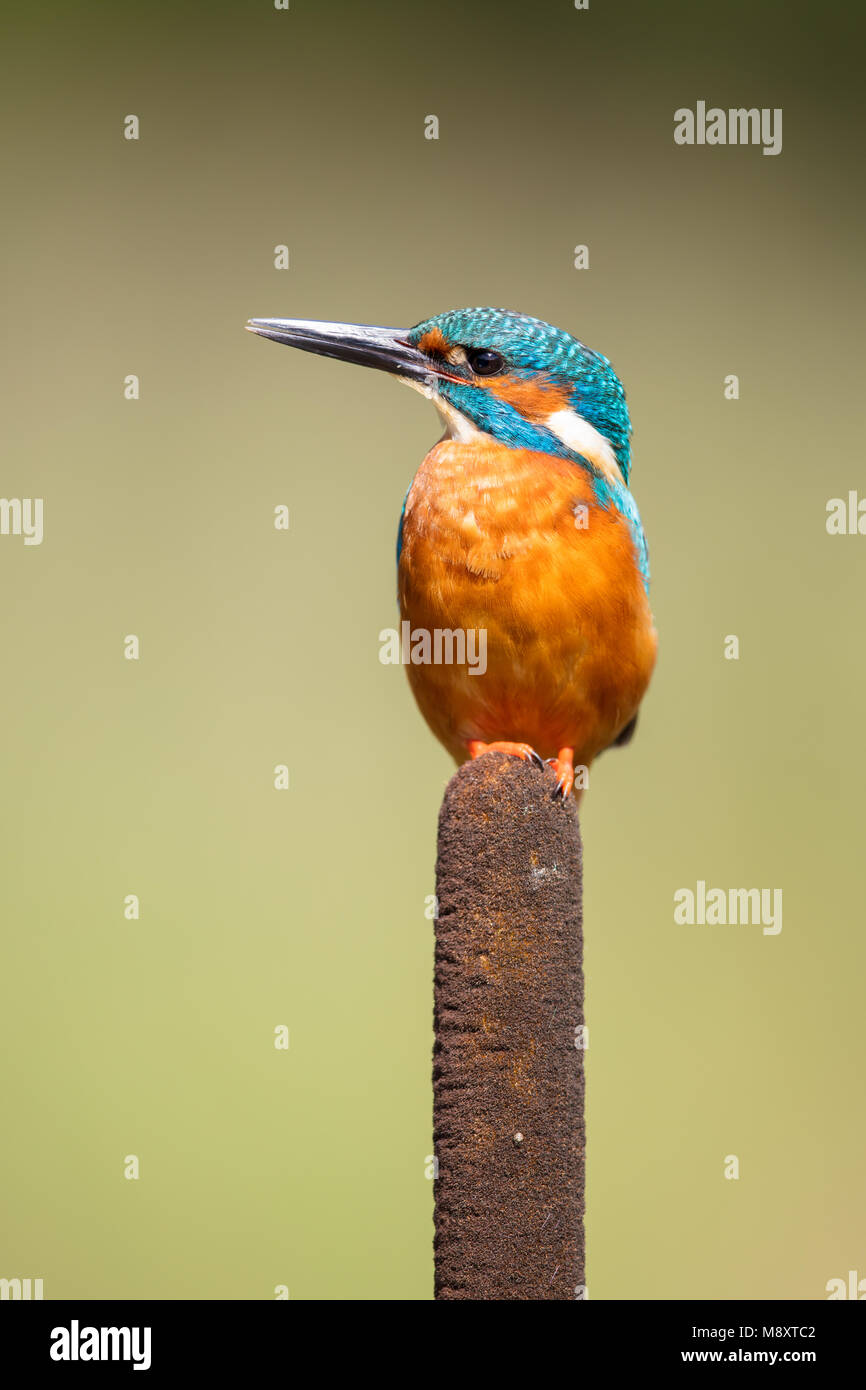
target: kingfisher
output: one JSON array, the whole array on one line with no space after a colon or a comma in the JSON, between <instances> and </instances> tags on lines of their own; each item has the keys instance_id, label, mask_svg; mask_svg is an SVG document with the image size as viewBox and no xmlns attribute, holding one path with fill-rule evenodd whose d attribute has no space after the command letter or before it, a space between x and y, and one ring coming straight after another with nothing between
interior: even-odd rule
<instances>
[{"instance_id":1,"label":"kingfisher","mask_svg":"<svg viewBox=\"0 0 866 1390\"><path fill-rule=\"evenodd\" d=\"M391 373L434 403L446 431L424 458L406 494L399 524L397 550L399 610L410 631L485 633L486 669L444 661L406 664L412 691L429 728L459 764L493 750L555 769L555 798L580 797L590 765L603 750L629 741L655 664L657 637L649 601L649 565L646 539L630 486L631 426L624 389L608 358L548 322L516 312L485 307L448 311L407 329L292 319L251 319L246 328L277 343Z\"/></svg>"}]
</instances>

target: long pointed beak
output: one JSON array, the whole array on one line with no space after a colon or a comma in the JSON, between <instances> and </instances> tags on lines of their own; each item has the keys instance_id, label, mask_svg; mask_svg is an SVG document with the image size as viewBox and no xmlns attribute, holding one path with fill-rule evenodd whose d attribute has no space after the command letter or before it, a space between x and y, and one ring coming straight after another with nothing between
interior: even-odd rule
<instances>
[{"instance_id":1,"label":"long pointed beak","mask_svg":"<svg viewBox=\"0 0 866 1390\"><path fill-rule=\"evenodd\" d=\"M438 370L438 365L408 342L408 331L395 328L304 320L255 318L246 323L247 329L273 341L331 358L376 368L413 380L434 384L437 377L448 375L446 370Z\"/></svg>"}]
</instances>

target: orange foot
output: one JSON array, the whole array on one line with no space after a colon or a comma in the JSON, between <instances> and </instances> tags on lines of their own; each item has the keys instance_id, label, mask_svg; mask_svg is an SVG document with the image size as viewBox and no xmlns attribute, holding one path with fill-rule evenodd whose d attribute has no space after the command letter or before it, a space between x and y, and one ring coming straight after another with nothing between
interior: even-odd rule
<instances>
[{"instance_id":1,"label":"orange foot","mask_svg":"<svg viewBox=\"0 0 866 1390\"><path fill-rule=\"evenodd\" d=\"M556 789L553 794L554 799L561 797L564 801L572 791L574 786L575 777L573 761L574 757L574 749L569 747L560 748L557 758L548 760L548 765L553 767L559 778Z\"/></svg>"},{"instance_id":2,"label":"orange foot","mask_svg":"<svg viewBox=\"0 0 866 1390\"><path fill-rule=\"evenodd\" d=\"M470 740L467 745L470 756L473 760L491 751L504 753L535 764L539 768L544 768L545 763L530 745L523 743L501 741L488 743L478 740Z\"/></svg>"}]
</instances>

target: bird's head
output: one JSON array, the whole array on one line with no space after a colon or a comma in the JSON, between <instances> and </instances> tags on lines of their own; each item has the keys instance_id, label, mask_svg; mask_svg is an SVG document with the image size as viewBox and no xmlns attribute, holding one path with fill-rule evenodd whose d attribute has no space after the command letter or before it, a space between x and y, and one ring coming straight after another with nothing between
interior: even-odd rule
<instances>
[{"instance_id":1,"label":"bird's head","mask_svg":"<svg viewBox=\"0 0 866 1390\"><path fill-rule=\"evenodd\" d=\"M526 315L494 308L471 308L442 313L405 330L299 320L253 319L247 326L256 333L287 345L392 372L433 400L454 437L466 439L481 432L513 448L525 448L588 462L611 481L628 483L630 464L630 424L624 389L607 358L585 346L563 330Z\"/></svg>"}]
</instances>

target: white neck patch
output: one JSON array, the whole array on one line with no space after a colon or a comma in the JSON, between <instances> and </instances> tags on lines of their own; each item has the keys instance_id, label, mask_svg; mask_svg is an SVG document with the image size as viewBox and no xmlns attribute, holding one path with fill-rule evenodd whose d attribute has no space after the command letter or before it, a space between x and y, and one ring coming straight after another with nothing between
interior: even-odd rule
<instances>
[{"instance_id":1,"label":"white neck patch","mask_svg":"<svg viewBox=\"0 0 866 1390\"><path fill-rule=\"evenodd\" d=\"M544 423L567 447L589 459L609 481L623 485L625 481L611 443L583 417L570 408L565 408L551 414ZM443 438L464 442L492 437L443 398L434 384L397 376L397 380L417 391L433 403L445 426Z\"/></svg>"},{"instance_id":2,"label":"white neck patch","mask_svg":"<svg viewBox=\"0 0 866 1390\"><path fill-rule=\"evenodd\" d=\"M625 480L610 442L584 418L569 407L552 413L545 422L548 429L558 437L570 449L581 454L596 466L609 481L624 484Z\"/></svg>"}]
</instances>

